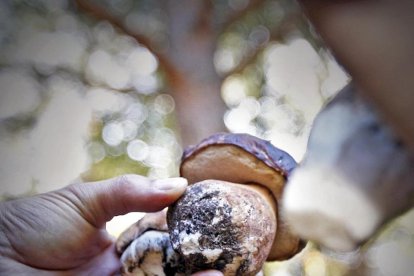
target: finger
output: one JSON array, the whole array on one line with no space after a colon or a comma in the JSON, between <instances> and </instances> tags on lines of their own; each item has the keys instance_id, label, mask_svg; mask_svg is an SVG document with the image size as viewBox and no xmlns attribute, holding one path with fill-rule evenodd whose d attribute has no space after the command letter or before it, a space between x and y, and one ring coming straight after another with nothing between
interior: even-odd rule
<instances>
[{"instance_id":1,"label":"finger","mask_svg":"<svg viewBox=\"0 0 414 276\"><path fill-rule=\"evenodd\" d=\"M103 181L88 183L83 183L71 185L61 191L75 204L85 219L97 227L101 227L114 216L124 214L135 211L150 212L158 211L171 204L179 198L185 190L187 186L187 180L183 178L174 178L155 180L151 180L145 177L137 175L124 175L119 177Z\"/></svg>"},{"instance_id":2,"label":"finger","mask_svg":"<svg viewBox=\"0 0 414 276\"><path fill-rule=\"evenodd\" d=\"M193 276L223 276L223 273L219 271L213 270L206 270L208 271L204 271L198 272L194 274L191 275Z\"/></svg>"}]
</instances>

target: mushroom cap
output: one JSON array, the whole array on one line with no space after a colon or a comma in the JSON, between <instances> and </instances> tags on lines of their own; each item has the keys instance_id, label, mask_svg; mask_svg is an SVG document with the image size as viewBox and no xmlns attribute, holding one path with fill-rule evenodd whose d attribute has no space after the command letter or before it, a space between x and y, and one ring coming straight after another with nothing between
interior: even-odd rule
<instances>
[{"instance_id":1,"label":"mushroom cap","mask_svg":"<svg viewBox=\"0 0 414 276\"><path fill-rule=\"evenodd\" d=\"M255 183L263 186L271 191L278 205L280 204L282 194L287 178L296 166L296 162L288 153L275 147L268 141L246 134L217 133L201 141L198 145L192 146L185 150L180 168L180 173L183 177L187 178L190 184L209 179L221 180L240 184ZM300 250L302 246L299 238L291 232L287 224L279 212L277 215L277 229L272 248L268 257L268 261L288 259Z\"/></svg>"}]
</instances>

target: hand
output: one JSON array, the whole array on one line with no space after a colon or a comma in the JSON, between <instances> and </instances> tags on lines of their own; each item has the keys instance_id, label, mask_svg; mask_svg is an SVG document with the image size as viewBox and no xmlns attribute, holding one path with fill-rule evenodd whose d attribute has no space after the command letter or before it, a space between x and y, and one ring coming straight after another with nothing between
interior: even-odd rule
<instances>
[{"instance_id":1,"label":"hand","mask_svg":"<svg viewBox=\"0 0 414 276\"><path fill-rule=\"evenodd\" d=\"M113 239L105 230L105 223L114 216L134 211L152 212L160 210L172 203L185 191L187 181L182 178L173 178L153 181L139 175L126 175L117 178L98 182L73 184L60 190L23 199L0 203L0 274L13 275L109 275L118 273L121 265L119 259L115 252Z\"/></svg>"}]
</instances>

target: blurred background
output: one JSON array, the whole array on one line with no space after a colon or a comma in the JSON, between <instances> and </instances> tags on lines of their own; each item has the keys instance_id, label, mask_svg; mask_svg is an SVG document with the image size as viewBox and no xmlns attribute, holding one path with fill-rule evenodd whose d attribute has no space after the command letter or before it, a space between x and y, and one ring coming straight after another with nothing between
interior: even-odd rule
<instances>
[{"instance_id":1,"label":"blurred background","mask_svg":"<svg viewBox=\"0 0 414 276\"><path fill-rule=\"evenodd\" d=\"M7 200L61 188L80 177L89 182L127 173L134 173L156 178L176 176L183 148L219 131L249 133L267 140L289 153L299 162L305 153L307 139L313 119L324 103L349 81L349 77L337 63L310 26L294 0L99 0L76 1L64 0L2 0L0 7L0 199ZM337 254L309 244L301 254L289 261L265 264L264 275L410 275L414 268L414 213L410 212L386 226L376 239L355 252ZM133 213L108 222L108 230L115 236L143 214Z\"/></svg>"}]
</instances>

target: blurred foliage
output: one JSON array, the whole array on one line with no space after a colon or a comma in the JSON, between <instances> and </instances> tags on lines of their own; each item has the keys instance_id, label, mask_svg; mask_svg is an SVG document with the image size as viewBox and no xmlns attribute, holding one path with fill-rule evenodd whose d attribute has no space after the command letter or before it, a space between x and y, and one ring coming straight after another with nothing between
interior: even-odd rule
<instances>
[{"instance_id":1,"label":"blurred foliage","mask_svg":"<svg viewBox=\"0 0 414 276\"><path fill-rule=\"evenodd\" d=\"M86 181L95 181L107 179L119 175L126 174L133 173L131 174L147 175L148 171L148 167L133 161L125 155L120 155L122 156L114 157L110 156L106 157L102 160L97 162L90 170L82 175L82 178Z\"/></svg>"}]
</instances>

